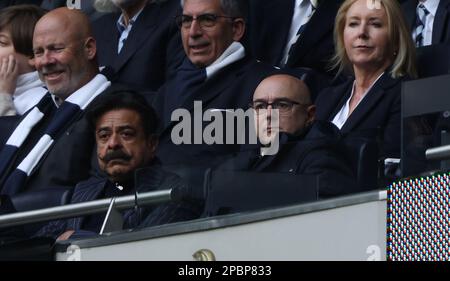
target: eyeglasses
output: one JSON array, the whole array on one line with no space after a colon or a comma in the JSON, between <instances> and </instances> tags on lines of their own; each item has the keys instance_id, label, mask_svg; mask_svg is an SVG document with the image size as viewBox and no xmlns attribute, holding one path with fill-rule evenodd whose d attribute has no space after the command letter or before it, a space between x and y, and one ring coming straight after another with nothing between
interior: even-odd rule
<instances>
[{"instance_id":1,"label":"eyeglasses","mask_svg":"<svg viewBox=\"0 0 450 281\"><path fill-rule=\"evenodd\" d=\"M190 28L194 20L197 20L198 24L203 28L207 27L211 27L215 26L216 23L218 18L226 18L235 19L235 17L226 16L222 16L213 14L203 14L195 17L187 15L179 15L175 17L175 21L177 26L180 28Z\"/></svg>"},{"instance_id":2,"label":"eyeglasses","mask_svg":"<svg viewBox=\"0 0 450 281\"><path fill-rule=\"evenodd\" d=\"M257 114L258 114L266 113L266 111L270 105L272 109L275 109L279 111L279 114L286 114L290 113L294 105L302 105L309 106L306 104L301 104L301 103L289 100L276 100L271 103L269 103L265 101L255 101L249 105L249 106L255 110Z\"/></svg>"}]
</instances>

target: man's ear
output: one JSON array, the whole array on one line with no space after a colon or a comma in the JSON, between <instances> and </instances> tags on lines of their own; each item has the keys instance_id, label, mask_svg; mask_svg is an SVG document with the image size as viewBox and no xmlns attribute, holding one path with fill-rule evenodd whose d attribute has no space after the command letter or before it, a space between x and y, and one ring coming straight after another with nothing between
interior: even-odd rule
<instances>
[{"instance_id":1,"label":"man's ear","mask_svg":"<svg viewBox=\"0 0 450 281\"><path fill-rule=\"evenodd\" d=\"M312 105L308 106L307 110L307 114L306 125L308 125L312 124L315 119L316 107L315 105Z\"/></svg>"},{"instance_id":2,"label":"man's ear","mask_svg":"<svg viewBox=\"0 0 450 281\"><path fill-rule=\"evenodd\" d=\"M94 38L92 37L88 37L85 42L84 48L86 55L89 60L94 59L94 58L96 54L96 42Z\"/></svg>"},{"instance_id":3,"label":"man's ear","mask_svg":"<svg viewBox=\"0 0 450 281\"><path fill-rule=\"evenodd\" d=\"M151 158L153 158L156 152L157 147L159 143L158 137L154 135L149 137L148 136L147 143L147 148L149 151L151 155Z\"/></svg>"},{"instance_id":4,"label":"man's ear","mask_svg":"<svg viewBox=\"0 0 450 281\"><path fill-rule=\"evenodd\" d=\"M238 42L241 40L244 35L245 31L246 28L244 19L242 18L237 18L233 20L233 41Z\"/></svg>"}]
</instances>

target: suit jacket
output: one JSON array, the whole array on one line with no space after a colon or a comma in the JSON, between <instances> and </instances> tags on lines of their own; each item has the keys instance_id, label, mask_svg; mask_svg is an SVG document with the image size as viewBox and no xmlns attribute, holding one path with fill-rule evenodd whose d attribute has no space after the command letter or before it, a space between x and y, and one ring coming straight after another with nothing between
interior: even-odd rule
<instances>
[{"instance_id":1,"label":"suit jacket","mask_svg":"<svg viewBox=\"0 0 450 281\"><path fill-rule=\"evenodd\" d=\"M304 133L297 136L289 135L284 133L280 134L280 146L278 152L274 155L260 156L260 148L243 151L236 157L229 160L217 168L223 170L248 171L254 172L269 173L319 175L318 188L320 197L328 197L355 192L357 188L355 180L355 174L351 169L349 164L339 148L340 134L336 126L328 122L317 121ZM277 186L276 181L273 186Z\"/></svg>"},{"instance_id":2,"label":"suit jacket","mask_svg":"<svg viewBox=\"0 0 450 281\"><path fill-rule=\"evenodd\" d=\"M122 212L124 223L124 229L131 228L152 226L156 225L197 218L200 214L201 210L188 203L182 201L165 203L158 206L151 206L129 209ZM137 170L135 174L135 186L122 195L127 195L134 194L135 191L139 193L170 189L185 188L185 183L177 175L164 171L159 164L152 164L150 166ZM83 216L64 220L52 221L39 230L34 236L48 236L56 238L67 230L74 230L76 231L71 238L78 238L92 236L98 234L91 231L87 231L83 229L88 219L92 218L92 216ZM105 190L114 185L104 176L93 176L87 180L79 183L74 190L70 204L80 203L104 198ZM98 215L104 217L106 214ZM98 225L99 230L102 225Z\"/></svg>"},{"instance_id":3,"label":"suit jacket","mask_svg":"<svg viewBox=\"0 0 450 281\"><path fill-rule=\"evenodd\" d=\"M170 89L176 89L176 85L173 85L175 80L170 80L158 91L153 102L153 106L161 120L160 141L157 153L163 164L189 163L210 164L217 159L224 156L239 150L239 145L216 144L208 145L204 143L200 144L187 144L175 145L171 139L171 130L180 122L174 122L170 121L171 112L164 111L168 102L168 95L180 95L180 99L179 104L171 106L174 108L180 108L188 110L192 117L189 123L194 124L194 101L202 101L202 106L203 112L213 109L248 109L250 103L255 89L264 78L276 70L272 67L263 63L257 62L245 56L244 58L228 66L221 70L205 82L196 90L192 93L183 93L187 98L183 101L181 98L181 94ZM202 130L211 122L202 122ZM224 115L229 113L222 111Z\"/></svg>"},{"instance_id":4,"label":"suit jacket","mask_svg":"<svg viewBox=\"0 0 450 281\"><path fill-rule=\"evenodd\" d=\"M288 41L288 35L293 18L295 0L281 0L277 1L267 0L250 0L249 4L248 37L250 49L255 58L265 61L274 65L279 65L282 58L283 52ZM338 9L343 0L321 0L315 13L307 24L305 29L287 63L286 67L307 67L323 73L328 72L327 68L328 62L334 51L333 34L334 20Z\"/></svg>"},{"instance_id":5,"label":"suit jacket","mask_svg":"<svg viewBox=\"0 0 450 281\"><path fill-rule=\"evenodd\" d=\"M178 10L179 6L179 0L170 0L163 3L151 3L147 4L133 25L130 33L119 54L117 54L118 41L120 36L117 26L117 21L121 13L114 13L108 14L93 22L93 29L97 44L99 65L103 66L107 66L108 71L104 73L113 81L131 86L136 90L148 90L155 91L165 82L166 78L181 62L182 57L184 53L182 49L181 38L174 22L174 17ZM110 71L114 74L107 75Z\"/></svg>"},{"instance_id":6,"label":"suit jacket","mask_svg":"<svg viewBox=\"0 0 450 281\"><path fill-rule=\"evenodd\" d=\"M360 103L354 110L341 129L342 133L362 136L379 140L381 156L400 157L401 129L401 88L402 82L409 79L406 77L393 79L387 70L366 95ZM337 114L351 95L353 79L344 84L326 89L322 91L316 101L317 108L316 117L319 120L323 120L332 121Z\"/></svg>"},{"instance_id":7,"label":"suit jacket","mask_svg":"<svg viewBox=\"0 0 450 281\"><path fill-rule=\"evenodd\" d=\"M440 0L434 21L433 25L432 38L432 44L446 43L450 41L450 0ZM416 17L416 9L418 1L416 0L408 0L403 3L402 6L406 21L411 29L412 30L414 26Z\"/></svg>"}]
</instances>

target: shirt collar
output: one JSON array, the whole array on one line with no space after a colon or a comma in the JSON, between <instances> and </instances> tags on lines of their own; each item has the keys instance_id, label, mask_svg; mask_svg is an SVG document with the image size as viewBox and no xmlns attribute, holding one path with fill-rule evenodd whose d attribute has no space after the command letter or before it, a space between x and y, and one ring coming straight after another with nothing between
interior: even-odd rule
<instances>
[{"instance_id":1,"label":"shirt collar","mask_svg":"<svg viewBox=\"0 0 450 281\"><path fill-rule=\"evenodd\" d=\"M438 7L440 0L425 0L423 1L419 1L419 3L422 3L430 13L431 14L434 16L436 15Z\"/></svg>"},{"instance_id":2,"label":"shirt collar","mask_svg":"<svg viewBox=\"0 0 450 281\"><path fill-rule=\"evenodd\" d=\"M310 2L311 5L315 8L317 8L318 4L318 0L296 0L296 7L298 7L305 1Z\"/></svg>"},{"instance_id":3,"label":"shirt collar","mask_svg":"<svg viewBox=\"0 0 450 281\"><path fill-rule=\"evenodd\" d=\"M118 31L121 33L128 28L132 26L137 19L139 15L140 15L144 8L143 8L137 12L129 21L129 25L127 27L124 23L124 17L123 12L118 19L116 24L117 26Z\"/></svg>"}]
</instances>

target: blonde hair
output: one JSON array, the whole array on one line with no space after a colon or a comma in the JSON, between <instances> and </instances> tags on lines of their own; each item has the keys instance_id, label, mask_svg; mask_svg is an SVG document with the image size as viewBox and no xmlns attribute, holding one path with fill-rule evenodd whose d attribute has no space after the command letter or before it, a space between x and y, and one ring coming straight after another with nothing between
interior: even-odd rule
<instances>
[{"instance_id":1,"label":"blonde hair","mask_svg":"<svg viewBox=\"0 0 450 281\"><path fill-rule=\"evenodd\" d=\"M389 48L395 56L390 73L392 78L396 78L408 75L413 78L417 77L415 49L411 36L400 7L398 1L392 0L367 0L368 5L371 1L375 8L378 3L383 6L386 12L388 23ZM343 34L346 22L346 16L349 9L357 0L346 0L338 10L335 21L334 32L335 54L331 61L331 69L338 68L338 74L347 69L353 72L352 64L349 60L345 48Z\"/></svg>"}]
</instances>

